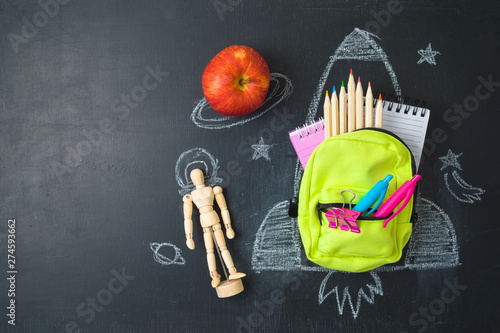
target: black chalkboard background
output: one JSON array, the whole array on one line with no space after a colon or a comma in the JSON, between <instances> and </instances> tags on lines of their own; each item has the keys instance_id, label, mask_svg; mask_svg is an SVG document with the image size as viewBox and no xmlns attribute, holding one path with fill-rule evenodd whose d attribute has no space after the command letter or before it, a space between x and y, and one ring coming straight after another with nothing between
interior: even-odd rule
<instances>
[{"instance_id":1,"label":"black chalkboard background","mask_svg":"<svg viewBox=\"0 0 500 333\"><path fill-rule=\"evenodd\" d=\"M492 332L499 329L499 271L496 209L499 180L498 130L500 97L499 32L500 5L494 1L417 1L413 2L369 1L156 1L0 0L0 250L1 332L396 332ZM440 261L440 249L420 244L435 261L412 268L403 262L397 268L359 274L319 271L300 254L303 269L263 269L258 261L252 262L258 229L276 204L286 211L285 203L294 193L296 157L286 132L303 123L324 68L343 40L357 28L374 34L373 39L383 49L396 75L403 96L426 100L431 113L425 157L420 167L420 208L439 212L440 221L416 220L421 228L450 221L447 231L456 238L457 261ZM207 161L209 154L216 160L237 237L227 243L239 270L246 273L244 293L228 299L218 299L210 284L201 229L195 220L195 251L186 249L181 201L175 167L180 155L188 151ZM190 117L203 95L200 76L209 60L222 49L235 43L255 48L268 62L271 72L281 75L279 92L283 93L287 82L293 86L290 96L259 117L244 124L220 129L199 128ZM396 91L384 66L379 62L352 60L337 61L331 71L327 87L346 79L350 68L378 91L394 95ZM15 295L9 295L8 237L15 230ZM269 158L253 159L253 148L262 136L270 147ZM436 53L435 64L422 60L418 52L430 46ZM459 164L446 165L442 160L451 149ZM9 324L9 303L15 300L15 326ZM140 89L150 72L156 72L156 80L147 81L151 90ZM139 101L121 101L133 92ZM154 254L163 255L164 265L154 260ZM217 117L213 111L206 110L206 117ZM429 245L435 233L428 232Z\"/></svg>"}]
</instances>

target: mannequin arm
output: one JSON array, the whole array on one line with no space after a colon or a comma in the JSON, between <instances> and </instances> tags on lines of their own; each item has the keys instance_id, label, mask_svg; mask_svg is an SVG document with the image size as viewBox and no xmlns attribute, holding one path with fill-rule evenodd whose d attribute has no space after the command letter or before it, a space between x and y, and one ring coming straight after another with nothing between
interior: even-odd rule
<instances>
[{"instance_id":1,"label":"mannequin arm","mask_svg":"<svg viewBox=\"0 0 500 333\"><path fill-rule=\"evenodd\" d=\"M226 229L226 235L228 239L230 239L234 238L235 234L233 228L232 230L230 216L224 196L222 193L222 188L219 186L217 186L213 188L215 196L216 201L221 211L222 219Z\"/></svg>"},{"instance_id":2,"label":"mannequin arm","mask_svg":"<svg viewBox=\"0 0 500 333\"><path fill-rule=\"evenodd\" d=\"M193 238L193 227L192 218L193 204L191 195L188 194L183 197L184 227L186 238L186 244L189 249L194 250L195 246Z\"/></svg>"}]
</instances>

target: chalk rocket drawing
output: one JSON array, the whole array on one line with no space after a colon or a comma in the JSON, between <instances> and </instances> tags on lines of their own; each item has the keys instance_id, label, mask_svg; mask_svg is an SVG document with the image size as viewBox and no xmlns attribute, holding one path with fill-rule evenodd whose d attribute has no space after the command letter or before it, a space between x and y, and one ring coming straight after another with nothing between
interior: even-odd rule
<instances>
[{"instance_id":1,"label":"chalk rocket drawing","mask_svg":"<svg viewBox=\"0 0 500 333\"><path fill-rule=\"evenodd\" d=\"M170 264L179 265L184 265L185 263L185 259L181 256L181 252L182 252L178 247L170 243L166 242L167 243L150 243L150 247L153 252L153 257L155 261L163 265L172 265ZM160 253L159 252L162 247L171 247L175 250L175 255L173 259L168 258Z\"/></svg>"},{"instance_id":2,"label":"chalk rocket drawing","mask_svg":"<svg viewBox=\"0 0 500 333\"><path fill-rule=\"evenodd\" d=\"M431 47L431 43L430 42L425 50L422 49L418 51L418 53L421 57L417 63L418 64L420 64L424 62L424 61L432 65L436 65L435 56L441 53L440 52L434 51L433 51Z\"/></svg>"},{"instance_id":3,"label":"chalk rocket drawing","mask_svg":"<svg viewBox=\"0 0 500 333\"><path fill-rule=\"evenodd\" d=\"M314 264L302 259L303 250L297 223L297 219L288 217L288 201L283 201L274 205L265 217L256 234L251 261L253 270L257 272L268 271L286 271L297 270L323 272L328 272L319 288L318 303L322 304L331 294L336 296L338 313L342 315L347 300L354 319L358 316L363 298L369 304L374 304L376 295L382 296L382 282L377 272L389 272L407 269L416 270L455 267L459 265L457 241L453 224L445 213L438 206L426 199L418 198L415 207L418 216L407 250L406 256L403 264L380 267L363 275L372 280L357 290L349 290L349 286L342 287L338 284L325 293L326 286L333 283L333 276L342 276L334 273L340 273ZM353 32L347 36L330 58L321 76L309 107L305 122L310 122L315 119L322 93L332 67L339 60L357 60L383 63L391 79L397 99L401 99L401 90L395 74L384 51L374 40L379 37L355 27ZM294 194L297 198L303 171L299 160L297 159L294 178ZM357 297L355 303L353 295Z\"/></svg>"},{"instance_id":4,"label":"chalk rocket drawing","mask_svg":"<svg viewBox=\"0 0 500 333\"><path fill-rule=\"evenodd\" d=\"M205 179L205 184L212 187L222 182L221 178L217 177L217 173L219 169L219 165L218 160L213 157L208 151L202 148L193 148L181 154L176 162L175 173L176 180L180 187L179 194L183 196L192 192L196 188L190 179L189 172L193 169L199 168L204 171Z\"/></svg>"},{"instance_id":5,"label":"chalk rocket drawing","mask_svg":"<svg viewBox=\"0 0 500 333\"><path fill-rule=\"evenodd\" d=\"M191 120L199 127L207 129L222 129L245 124L260 117L282 102L289 98L293 91L293 87L290 79L285 75L277 73L270 73L270 85L266 99L259 109L246 116L236 117L223 116L215 112L208 103L205 98L200 99L196 104L191 115Z\"/></svg>"},{"instance_id":6,"label":"chalk rocket drawing","mask_svg":"<svg viewBox=\"0 0 500 333\"><path fill-rule=\"evenodd\" d=\"M469 185L468 183L461 178L456 169L451 172L451 178L449 173L447 171L444 175L444 181L447 188L454 198L461 202L473 204L476 201L481 201L481 196L485 191L483 189ZM457 169L462 171L462 169L458 161L458 157L462 156L462 153L455 155L449 148L447 155L439 158L443 163L441 170L442 170L448 167L452 167Z\"/></svg>"},{"instance_id":7,"label":"chalk rocket drawing","mask_svg":"<svg viewBox=\"0 0 500 333\"><path fill-rule=\"evenodd\" d=\"M253 160L257 160L262 157L268 161L272 161L269 155L269 149L274 145L271 145L265 144L263 138L261 137L258 144L251 145L251 148L255 150L254 151L252 158Z\"/></svg>"}]
</instances>

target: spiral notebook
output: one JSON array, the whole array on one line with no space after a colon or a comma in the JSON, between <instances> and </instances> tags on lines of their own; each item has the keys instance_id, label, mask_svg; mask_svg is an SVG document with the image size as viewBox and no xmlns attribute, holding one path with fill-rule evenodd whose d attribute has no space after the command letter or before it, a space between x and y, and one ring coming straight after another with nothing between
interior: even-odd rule
<instances>
[{"instance_id":1,"label":"spiral notebook","mask_svg":"<svg viewBox=\"0 0 500 333\"><path fill-rule=\"evenodd\" d=\"M389 101L383 101L383 117L382 128L395 134L405 142L414 156L418 168L420 161L424 144L430 114L430 110L423 107ZM319 120L305 125L289 132L289 137L302 165L304 169L310 156L314 150L324 139L324 125L323 118Z\"/></svg>"}]
</instances>

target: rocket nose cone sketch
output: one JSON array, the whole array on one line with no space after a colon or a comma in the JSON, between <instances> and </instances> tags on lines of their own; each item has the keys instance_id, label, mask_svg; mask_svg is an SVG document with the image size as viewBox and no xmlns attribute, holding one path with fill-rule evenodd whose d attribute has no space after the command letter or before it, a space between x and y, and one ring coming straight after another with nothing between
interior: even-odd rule
<instances>
[{"instance_id":1,"label":"rocket nose cone sketch","mask_svg":"<svg viewBox=\"0 0 500 333\"><path fill-rule=\"evenodd\" d=\"M401 97L401 90L395 73L390 63L386 54L378 44L375 39L379 39L377 36L361 29L355 28L353 32L346 37L330 58L321 76L312 100L310 104L308 113L306 118L306 122L311 122L315 118L319 103L324 93L326 83L333 65L340 60L356 60L370 62L382 62L389 76L394 87L395 93L397 97Z\"/></svg>"},{"instance_id":2,"label":"rocket nose cone sketch","mask_svg":"<svg viewBox=\"0 0 500 333\"><path fill-rule=\"evenodd\" d=\"M284 100L288 99L293 91L293 87L289 78L282 74L276 73L270 73L270 84L267 96L263 104L255 111L245 116L234 117L224 116L219 114L212 109L204 97L198 101L191 115L191 120L199 127L207 129L222 129L244 124L257 118L268 112Z\"/></svg>"}]
</instances>

